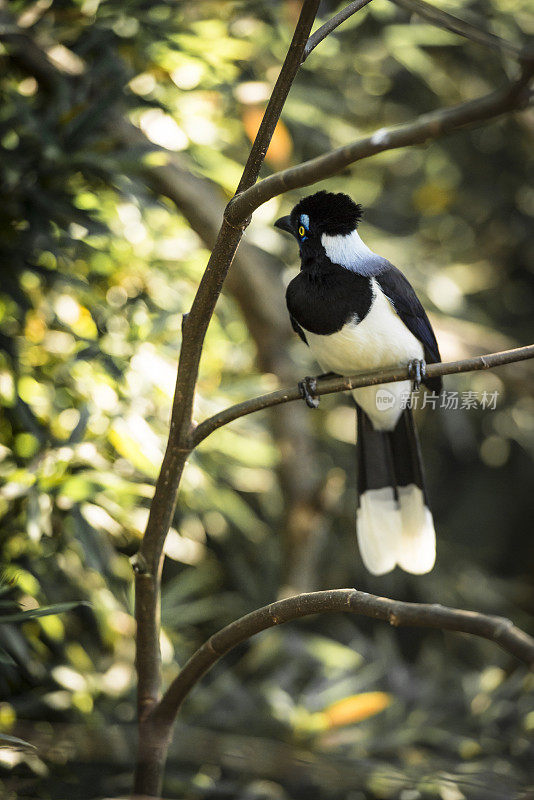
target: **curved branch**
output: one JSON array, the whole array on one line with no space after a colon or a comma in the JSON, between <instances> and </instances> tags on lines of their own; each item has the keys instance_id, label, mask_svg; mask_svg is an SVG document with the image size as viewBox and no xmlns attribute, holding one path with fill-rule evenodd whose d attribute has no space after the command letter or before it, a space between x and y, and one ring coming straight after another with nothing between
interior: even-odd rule
<instances>
[{"instance_id":1,"label":"curved branch","mask_svg":"<svg viewBox=\"0 0 534 800\"><path fill-rule=\"evenodd\" d=\"M339 148L290 168L273 174L233 198L228 205L225 216L230 223L235 225L246 219L260 206L272 198L290 190L310 185L330 177L353 163L385 151L422 143L439 138L465 126L477 124L527 105L529 98L528 86L534 70L533 62L524 67L520 78L501 89L486 95L449 108L422 115L413 121L396 127L384 128L365 138Z\"/></svg>"},{"instance_id":2,"label":"curved branch","mask_svg":"<svg viewBox=\"0 0 534 800\"><path fill-rule=\"evenodd\" d=\"M192 435L192 447L196 447L199 443L217 429L236 419L266 408L303 398L297 386L265 394L226 408L199 424ZM534 344L527 346L452 362L443 362L426 365L426 374L428 378L486 369L534 358ZM317 379L316 395L330 394L362 387L405 380L410 377L408 366L397 366L355 374L357 375Z\"/></svg>"},{"instance_id":3,"label":"curved branch","mask_svg":"<svg viewBox=\"0 0 534 800\"><path fill-rule=\"evenodd\" d=\"M373 595L353 589L339 589L304 594L278 601L252 612L227 626L215 634L193 654L150 715L153 726L167 730L171 727L182 702L202 676L225 654L260 631L299 618L319 613L329 613L343 611L386 621L395 626L427 627L472 634L492 641L534 669L534 639L517 627L508 619L475 612L445 607L437 604L424 604L403 602Z\"/></svg>"},{"instance_id":4,"label":"curved branch","mask_svg":"<svg viewBox=\"0 0 534 800\"><path fill-rule=\"evenodd\" d=\"M354 0L320 27L309 39L306 45L302 60L302 64L306 60L310 53L332 32L341 24L368 4L372 0Z\"/></svg>"},{"instance_id":5,"label":"curved branch","mask_svg":"<svg viewBox=\"0 0 534 800\"><path fill-rule=\"evenodd\" d=\"M500 52L504 52L521 60L532 59L532 49L523 48L498 36L460 19L422 0L389 0L394 4L411 13L415 13L436 26L445 29L484 46L489 47Z\"/></svg>"}]
</instances>

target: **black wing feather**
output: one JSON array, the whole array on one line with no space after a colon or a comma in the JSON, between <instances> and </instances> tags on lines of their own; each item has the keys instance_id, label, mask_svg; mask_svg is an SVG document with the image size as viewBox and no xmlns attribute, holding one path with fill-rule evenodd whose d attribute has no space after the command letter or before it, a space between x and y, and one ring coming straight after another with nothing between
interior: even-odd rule
<instances>
[{"instance_id":1,"label":"black wing feather","mask_svg":"<svg viewBox=\"0 0 534 800\"><path fill-rule=\"evenodd\" d=\"M413 288L402 272L391 264L387 269L376 275L376 279L384 293L392 303L397 313L404 323L416 338L423 344L426 363L437 363L441 361L438 344L429 319ZM442 386L441 378L433 378L424 382L430 390L440 393Z\"/></svg>"},{"instance_id":2,"label":"black wing feather","mask_svg":"<svg viewBox=\"0 0 534 800\"><path fill-rule=\"evenodd\" d=\"M290 314L290 320L293 329L307 346L308 344L304 331L300 325L299 325L294 316Z\"/></svg>"}]
</instances>

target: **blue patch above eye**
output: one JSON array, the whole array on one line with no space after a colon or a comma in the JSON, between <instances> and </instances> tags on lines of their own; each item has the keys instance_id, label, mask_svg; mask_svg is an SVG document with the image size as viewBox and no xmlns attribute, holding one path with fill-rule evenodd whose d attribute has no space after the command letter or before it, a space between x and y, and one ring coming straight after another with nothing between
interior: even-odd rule
<instances>
[{"instance_id":1,"label":"blue patch above eye","mask_svg":"<svg viewBox=\"0 0 534 800\"><path fill-rule=\"evenodd\" d=\"M309 230L309 216L306 214L301 214L300 217L300 223L304 226L306 230Z\"/></svg>"}]
</instances>

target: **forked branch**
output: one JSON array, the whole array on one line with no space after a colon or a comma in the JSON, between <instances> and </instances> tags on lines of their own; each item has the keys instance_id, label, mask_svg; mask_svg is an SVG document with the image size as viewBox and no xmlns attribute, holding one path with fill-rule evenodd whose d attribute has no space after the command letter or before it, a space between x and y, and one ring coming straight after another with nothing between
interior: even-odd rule
<instances>
[{"instance_id":1,"label":"forked branch","mask_svg":"<svg viewBox=\"0 0 534 800\"><path fill-rule=\"evenodd\" d=\"M231 224L237 224L251 215L255 209L274 197L293 189L304 187L333 176L351 164L385 151L418 144L437 139L461 128L482 123L508 112L525 107L530 100L529 85L534 69L534 61L524 65L520 76L517 80L494 92L449 108L422 115L409 123L376 131L371 135L290 168L273 174L233 198L228 205L225 217Z\"/></svg>"},{"instance_id":2,"label":"forked branch","mask_svg":"<svg viewBox=\"0 0 534 800\"><path fill-rule=\"evenodd\" d=\"M140 548L135 559L136 581L137 656L139 731L139 746L134 785L137 792L152 795L160 793L166 747L166 741L150 731L150 710L157 701L161 683L159 636L160 617L159 598L164 543L174 514L182 472L190 450L189 443L192 430L192 411L199 366L205 335L224 281L247 224L247 219L243 218L234 223L224 218L214 247L195 296L191 310L184 323L168 442L151 504L148 522ZM318 9L319 0L304 0L292 40L243 172L238 191L248 189L255 183L284 104L301 62L305 45Z\"/></svg>"},{"instance_id":3,"label":"forked branch","mask_svg":"<svg viewBox=\"0 0 534 800\"><path fill-rule=\"evenodd\" d=\"M331 33L340 25L365 6L372 0L354 0L319 28L314 33L309 39L304 50L304 54L302 60L302 64L312 51Z\"/></svg>"}]
</instances>

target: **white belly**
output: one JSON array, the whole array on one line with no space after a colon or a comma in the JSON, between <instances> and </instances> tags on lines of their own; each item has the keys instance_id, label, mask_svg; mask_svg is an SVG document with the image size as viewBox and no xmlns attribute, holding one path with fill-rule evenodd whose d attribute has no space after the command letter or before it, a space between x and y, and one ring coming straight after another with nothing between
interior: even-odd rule
<instances>
[{"instance_id":1,"label":"white belly","mask_svg":"<svg viewBox=\"0 0 534 800\"><path fill-rule=\"evenodd\" d=\"M423 345L408 329L397 314L388 298L384 295L377 283L373 281L374 300L370 310L361 323L356 319L346 324L339 332L326 336L319 335L306 331L306 337L312 352L324 371L330 371L347 376L359 371L406 364L413 359L422 359L424 355ZM355 389L353 393L356 400L372 420L376 428L388 430L395 426L403 407L402 401L410 387L409 381ZM377 393L380 389L390 393L391 397L381 391L377 403Z\"/></svg>"}]
</instances>

